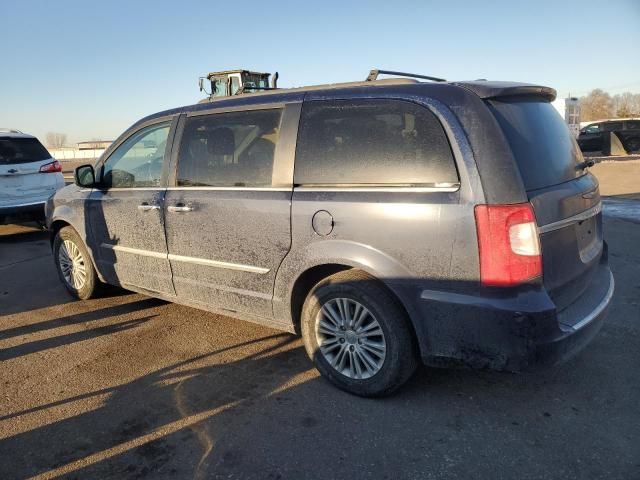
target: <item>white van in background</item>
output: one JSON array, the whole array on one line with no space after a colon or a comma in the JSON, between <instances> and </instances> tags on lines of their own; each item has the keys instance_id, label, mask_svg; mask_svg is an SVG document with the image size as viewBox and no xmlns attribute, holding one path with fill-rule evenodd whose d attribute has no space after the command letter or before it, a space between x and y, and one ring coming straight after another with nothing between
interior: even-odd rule
<instances>
[{"instance_id":1,"label":"white van in background","mask_svg":"<svg viewBox=\"0 0 640 480\"><path fill-rule=\"evenodd\" d=\"M61 165L35 137L16 130L0 129L0 224L28 221L37 221L42 222L44 218L44 206L48 198L57 190L64 186L64 182Z\"/></svg>"}]
</instances>

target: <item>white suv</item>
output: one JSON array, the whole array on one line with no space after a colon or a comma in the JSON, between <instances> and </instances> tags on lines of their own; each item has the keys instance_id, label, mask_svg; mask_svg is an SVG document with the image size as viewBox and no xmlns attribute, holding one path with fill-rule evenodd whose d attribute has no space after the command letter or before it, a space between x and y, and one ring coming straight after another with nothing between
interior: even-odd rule
<instances>
[{"instance_id":1,"label":"white suv","mask_svg":"<svg viewBox=\"0 0 640 480\"><path fill-rule=\"evenodd\" d=\"M64 180L61 165L36 138L16 130L0 129L0 224L32 220L43 221L44 217L44 206L48 198L57 190L64 186Z\"/></svg>"}]
</instances>

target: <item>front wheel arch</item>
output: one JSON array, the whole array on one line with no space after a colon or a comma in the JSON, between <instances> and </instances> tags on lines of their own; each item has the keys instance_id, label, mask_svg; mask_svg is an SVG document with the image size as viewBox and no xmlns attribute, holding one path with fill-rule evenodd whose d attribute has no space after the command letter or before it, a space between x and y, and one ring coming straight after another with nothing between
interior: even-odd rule
<instances>
[{"instance_id":1,"label":"front wheel arch","mask_svg":"<svg viewBox=\"0 0 640 480\"><path fill-rule=\"evenodd\" d=\"M51 234L50 237L50 242L51 246L53 246L54 240L57 233L63 228L68 226L72 228L73 228L68 222L61 220L56 220L51 224L50 230Z\"/></svg>"},{"instance_id":2,"label":"front wheel arch","mask_svg":"<svg viewBox=\"0 0 640 480\"><path fill-rule=\"evenodd\" d=\"M79 236L83 243L86 250L88 251L91 262L100 282L107 283L99 270L95 261L92 249L87 244L86 240L79 234L77 229L71 224L65 220L57 219L52 222L50 229L51 234L50 237L50 245L53 253L53 247L56 234L63 228L68 227L72 229Z\"/></svg>"},{"instance_id":3,"label":"front wheel arch","mask_svg":"<svg viewBox=\"0 0 640 480\"><path fill-rule=\"evenodd\" d=\"M53 257L60 280L70 295L81 300L87 300L96 296L100 289L101 284L89 252L83 239L72 226L66 225L55 232L53 244Z\"/></svg>"}]
</instances>

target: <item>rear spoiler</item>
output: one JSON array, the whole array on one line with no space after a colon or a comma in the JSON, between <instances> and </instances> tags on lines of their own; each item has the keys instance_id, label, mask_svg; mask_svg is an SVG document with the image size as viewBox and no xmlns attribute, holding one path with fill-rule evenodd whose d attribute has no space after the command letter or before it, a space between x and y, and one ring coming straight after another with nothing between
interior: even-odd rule
<instances>
[{"instance_id":1,"label":"rear spoiler","mask_svg":"<svg viewBox=\"0 0 640 480\"><path fill-rule=\"evenodd\" d=\"M522 96L531 96L540 97L550 102L556 99L557 94L556 90L550 87L523 83L476 80L477 81L459 82L453 82L453 84L468 89L483 99L491 99L503 97Z\"/></svg>"}]
</instances>

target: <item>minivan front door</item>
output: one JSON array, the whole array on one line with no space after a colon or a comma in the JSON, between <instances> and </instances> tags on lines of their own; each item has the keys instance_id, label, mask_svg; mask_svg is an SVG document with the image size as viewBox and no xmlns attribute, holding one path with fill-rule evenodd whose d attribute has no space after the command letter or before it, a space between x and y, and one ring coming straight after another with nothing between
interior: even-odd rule
<instances>
[{"instance_id":1,"label":"minivan front door","mask_svg":"<svg viewBox=\"0 0 640 480\"><path fill-rule=\"evenodd\" d=\"M283 108L268 108L185 117L178 151L174 185L168 189L165 203L167 242L175 290L179 299L216 310L224 310L272 318L272 302L275 273L290 248L290 217L294 148L284 147L278 140L288 129L295 140L299 109L283 117ZM285 118L293 119L289 128Z\"/></svg>"},{"instance_id":2,"label":"minivan front door","mask_svg":"<svg viewBox=\"0 0 640 480\"><path fill-rule=\"evenodd\" d=\"M132 135L113 151L101 168L100 187L91 192L87 205L86 219L93 238L93 245L98 268L110 283L136 287L165 294L174 295L165 237L163 212L166 190L162 180L164 160L168 154L167 143L170 138L171 121L166 121L142 128Z\"/></svg>"}]
</instances>

